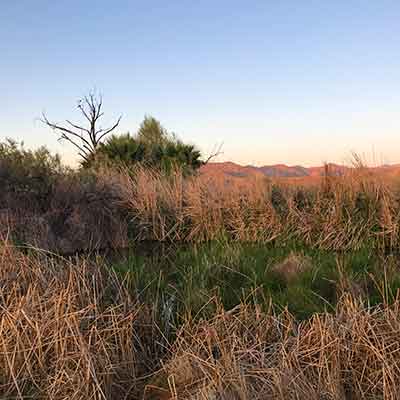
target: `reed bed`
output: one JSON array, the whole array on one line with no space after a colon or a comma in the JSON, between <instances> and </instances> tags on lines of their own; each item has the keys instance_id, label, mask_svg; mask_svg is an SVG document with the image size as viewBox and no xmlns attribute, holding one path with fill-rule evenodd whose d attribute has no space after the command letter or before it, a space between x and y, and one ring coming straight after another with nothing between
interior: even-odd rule
<instances>
[{"instance_id":1,"label":"reed bed","mask_svg":"<svg viewBox=\"0 0 400 400\"><path fill-rule=\"evenodd\" d=\"M72 262L38 255L25 256L6 243L0 244L0 399L116 399L136 398L143 377L152 363L155 353L148 354L147 341L151 339L152 323L149 313L130 298L129 294L113 275L83 259Z\"/></svg>"},{"instance_id":2,"label":"reed bed","mask_svg":"<svg viewBox=\"0 0 400 400\"><path fill-rule=\"evenodd\" d=\"M0 232L4 234L9 231L14 242L25 243L63 254L71 254L75 252L128 246L129 241L152 241L200 243L224 238L233 241L263 243L275 242L284 245L294 241L316 248L338 251L357 250L366 245L379 249L398 249L400 237L400 193L394 181L387 180L361 165L347 171L344 176L326 176L308 186L263 178L235 178L203 173L193 176L185 176L184 171L177 169L167 175L144 167L99 170L88 177L78 175L61 179L53 189L49 200L43 203L41 208L30 209L31 201L23 201L15 205L9 200L0 210Z\"/></svg>"},{"instance_id":3,"label":"reed bed","mask_svg":"<svg viewBox=\"0 0 400 400\"><path fill-rule=\"evenodd\" d=\"M146 387L147 399L278 399L282 400L295 399L400 399L400 340L398 334L400 326L400 305L398 301L391 306L368 308L358 300L345 295L337 309L336 314L315 315L309 320L298 324L287 312L276 316L272 313L263 313L252 306L242 305L231 311L220 310L213 319L195 324L190 322L179 331L169 361L165 363L164 370Z\"/></svg>"},{"instance_id":4,"label":"reed bed","mask_svg":"<svg viewBox=\"0 0 400 400\"><path fill-rule=\"evenodd\" d=\"M233 240L247 242L278 242L283 245L291 241L297 241L310 246L330 250L356 250L367 244L382 249L394 249L399 245L400 207L398 194L392 185L361 165L341 177L325 176L318 185L306 187L261 179L231 180L203 175L185 178L179 170L167 176L140 167L133 171L124 171L116 178L119 182L120 204L130 212L132 229L135 240L146 240L188 242L204 242L225 237Z\"/></svg>"},{"instance_id":5,"label":"reed bed","mask_svg":"<svg viewBox=\"0 0 400 400\"><path fill-rule=\"evenodd\" d=\"M349 294L344 294L333 313L314 314L309 320L298 321L286 310L275 312L273 304L262 308L250 302L226 311L214 297L214 314L208 318L188 317L178 326L172 326L168 342L153 317L160 303L140 304L132 298L121 281L97 263L80 258L67 260L31 250L29 255L23 254L5 242L0 247L0 398L5 399L224 399L356 399L398 399L400 391L400 298L374 307Z\"/></svg>"}]
</instances>

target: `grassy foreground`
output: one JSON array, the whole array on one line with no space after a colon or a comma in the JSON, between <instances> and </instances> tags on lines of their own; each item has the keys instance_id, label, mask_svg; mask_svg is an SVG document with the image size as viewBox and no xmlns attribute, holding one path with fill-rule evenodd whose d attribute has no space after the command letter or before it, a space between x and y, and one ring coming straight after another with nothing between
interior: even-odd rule
<instances>
[{"instance_id":1,"label":"grassy foreground","mask_svg":"<svg viewBox=\"0 0 400 400\"><path fill-rule=\"evenodd\" d=\"M393 301L400 286L398 260L396 256L379 254L373 248L365 247L357 251L340 253L293 244L278 247L271 244L262 244L222 241L193 245L177 246L164 245L157 243L134 246L124 254L101 261L109 268L113 269L129 289L133 293L142 301L153 305L155 309L162 309L166 303L170 310L166 324L179 325L182 319L201 314L205 318L211 317L216 311L215 304L209 299L218 299L225 309L231 309L241 302L258 304L264 310L269 307L271 302L278 312L286 308L299 320L307 319L314 313L334 310L337 302L344 293L350 293L367 301L372 305Z\"/></svg>"},{"instance_id":2,"label":"grassy foreground","mask_svg":"<svg viewBox=\"0 0 400 400\"><path fill-rule=\"evenodd\" d=\"M140 166L131 169L111 168L92 171L66 171L40 161L37 176L28 168L14 167L14 152L0 198L0 244L0 399L11 399L322 399L396 399L400 397L400 301L399 297L400 192L395 181L389 182L360 165L343 176L325 175L311 188L263 179L233 180L201 174L187 176L178 169L166 174Z\"/></svg>"},{"instance_id":3,"label":"grassy foreground","mask_svg":"<svg viewBox=\"0 0 400 400\"><path fill-rule=\"evenodd\" d=\"M227 247L223 254L217 245L206 248L182 250L170 257L163 254L146 266L137 255L117 263L113 260L74 258L68 260L35 251L25 255L4 241L0 247L0 398L93 399L334 399L393 399L398 397L400 377L400 302L391 293L389 259L375 259L367 252L344 257L341 261L329 254L300 252L287 256L287 250ZM326 308L308 318L300 313L301 320L284 307L273 307L269 301L258 301L258 290L266 300L272 292L285 303L296 305L299 293L290 294L289 287L310 292L316 289L307 287L316 279L334 281L334 298ZM175 263L179 280L154 268L162 261ZM331 261L331 276L317 279L318 260L328 268ZM377 297L375 306L369 304L364 290L371 290ZM345 286L350 274L354 274L354 287ZM388 273L376 275L379 268ZM266 271L265 279L261 271L262 265Z\"/></svg>"}]
</instances>

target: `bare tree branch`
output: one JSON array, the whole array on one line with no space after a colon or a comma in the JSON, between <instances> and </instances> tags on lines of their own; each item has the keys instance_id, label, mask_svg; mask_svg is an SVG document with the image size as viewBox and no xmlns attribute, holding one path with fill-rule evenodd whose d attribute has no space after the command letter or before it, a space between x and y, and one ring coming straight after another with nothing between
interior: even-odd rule
<instances>
[{"instance_id":1,"label":"bare tree branch","mask_svg":"<svg viewBox=\"0 0 400 400\"><path fill-rule=\"evenodd\" d=\"M100 130L96 132L96 136L97 135L101 134L100 135L97 139L98 142L101 141L102 138L113 131L113 130L117 128L122 118L122 116L120 116L117 121L112 127L107 129L107 130L100 129Z\"/></svg>"},{"instance_id":2,"label":"bare tree branch","mask_svg":"<svg viewBox=\"0 0 400 400\"><path fill-rule=\"evenodd\" d=\"M89 130L83 127L77 125L68 120L66 120L67 123L73 127L73 128L78 129L85 132L89 134L90 132Z\"/></svg>"},{"instance_id":3,"label":"bare tree branch","mask_svg":"<svg viewBox=\"0 0 400 400\"><path fill-rule=\"evenodd\" d=\"M222 151L223 143L222 143L217 147L215 146L214 150L204 162L204 165L208 163L214 158L224 153Z\"/></svg>"},{"instance_id":4,"label":"bare tree branch","mask_svg":"<svg viewBox=\"0 0 400 400\"><path fill-rule=\"evenodd\" d=\"M88 121L89 125L88 127L81 126L68 120L65 121L69 126L62 125L48 120L47 116L43 112L41 121L49 127L59 134L59 140L65 140L69 142L78 149L78 154L83 160L87 161L91 155L95 153L102 139L107 135L113 131L119 126L122 116L119 117L116 122L111 127L103 129L104 128L97 129L97 123L100 118L104 116L104 112L102 111L103 101L101 94L96 96L93 92L78 101L78 108L84 118Z\"/></svg>"},{"instance_id":5,"label":"bare tree branch","mask_svg":"<svg viewBox=\"0 0 400 400\"><path fill-rule=\"evenodd\" d=\"M61 132L60 137L60 139L64 139L70 141L71 141L71 139L68 135L75 137L79 139L90 148L94 149L89 141L85 139L82 135L75 132L69 129L55 123L50 122L47 118L45 114L43 114L42 117L44 119L40 120L54 130L59 131Z\"/></svg>"}]
</instances>

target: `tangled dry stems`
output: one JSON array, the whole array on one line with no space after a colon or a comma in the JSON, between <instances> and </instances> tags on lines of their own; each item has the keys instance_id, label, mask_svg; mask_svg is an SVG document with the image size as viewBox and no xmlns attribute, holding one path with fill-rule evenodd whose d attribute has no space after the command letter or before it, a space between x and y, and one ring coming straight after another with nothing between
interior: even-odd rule
<instances>
[{"instance_id":1,"label":"tangled dry stems","mask_svg":"<svg viewBox=\"0 0 400 400\"><path fill-rule=\"evenodd\" d=\"M206 320L188 320L177 330L175 339L169 346L156 335L150 307L132 300L122 284L110 273L84 259L69 261L40 254L23 255L6 243L0 247L0 398L12 399L247 399L398 399L400 391L400 300L373 308L346 294L339 303L334 314L317 314L307 321L297 322L287 311L277 314L272 310L262 311L255 305L243 304L232 310L225 310L219 305L213 318Z\"/></svg>"},{"instance_id":2,"label":"tangled dry stems","mask_svg":"<svg viewBox=\"0 0 400 400\"><path fill-rule=\"evenodd\" d=\"M310 246L332 250L358 249L367 243L380 248L394 248L399 244L400 208L399 199L392 183L386 182L366 169L360 167L349 171L345 177L325 177L318 185L306 188L293 185L284 185L258 179L249 179L241 183L236 180L228 183L222 179L202 175L184 178L180 170L166 177L154 171L138 168L134 171L125 171L118 175L119 191L123 206L130 211L136 240L183 241L202 242L227 237L233 240L248 242L265 242L278 241L282 244L289 241L297 240Z\"/></svg>"},{"instance_id":3,"label":"tangled dry stems","mask_svg":"<svg viewBox=\"0 0 400 400\"><path fill-rule=\"evenodd\" d=\"M78 260L74 263L41 256L24 256L5 243L0 248L0 398L91 399L121 399L138 392L138 378L146 373L148 359L145 336L152 323L145 309L132 301L123 286L110 274L84 260Z\"/></svg>"},{"instance_id":4,"label":"tangled dry stems","mask_svg":"<svg viewBox=\"0 0 400 400\"><path fill-rule=\"evenodd\" d=\"M315 315L310 320L297 324L287 312L277 316L262 313L255 308L243 305L229 312L222 311L211 320L185 326L179 333L172 351L171 359L165 366L163 373L147 388L150 398L181 399L281 399L398 399L400 395L400 341L397 333L400 326L400 304L372 309L349 297L344 297L338 306L336 314Z\"/></svg>"},{"instance_id":5,"label":"tangled dry stems","mask_svg":"<svg viewBox=\"0 0 400 400\"><path fill-rule=\"evenodd\" d=\"M278 242L284 244L295 240L309 246L331 250L356 250L367 243L376 248L396 248L400 242L400 196L393 183L385 180L362 166L348 171L346 175L341 177L329 176L320 180L319 184L306 187L261 179L244 178L227 181L224 177L201 174L187 177L180 169L166 175L147 168L137 167L126 170L103 169L96 172L96 176L85 177L75 176L61 178L53 188L51 199L42 205L43 210L31 208L32 201L22 201L15 206L11 200L5 203L6 209L0 209L0 232L11 231L14 240L65 254L96 249L127 246L130 238L139 241L201 242L216 240L222 237L245 242Z\"/></svg>"}]
</instances>

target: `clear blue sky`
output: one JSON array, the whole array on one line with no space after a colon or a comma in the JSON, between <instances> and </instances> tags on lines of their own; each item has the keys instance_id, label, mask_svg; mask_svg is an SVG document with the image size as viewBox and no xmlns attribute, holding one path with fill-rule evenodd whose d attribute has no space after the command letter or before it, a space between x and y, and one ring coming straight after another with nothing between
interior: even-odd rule
<instances>
[{"instance_id":1,"label":"clear blue sky","mask_svg":"<svg viewBox=\"0 0 400 400\"><path fill-rule=\"evenodd\" d=\"M78 117L74 108L78 98L95 86L103 93L106 113L110 121L120 113L124 115L120 130L134 132L146 112L153 115L184 139L198 144L203 151L210 152L216 143L224 142L223 160L257 164L285 163L311 165L327 161L344 161L352 150L381 162L400 162L400 1L320 1L237 1L233 0L165 1L86 1L15 0L2 2L0 10L0 138L11 137L24 140L28 148L44 144L71 160L74 153L72 148L58 143L54 134L36 120L44 110L52 120Z\"/></svg>"}]
</instances>

